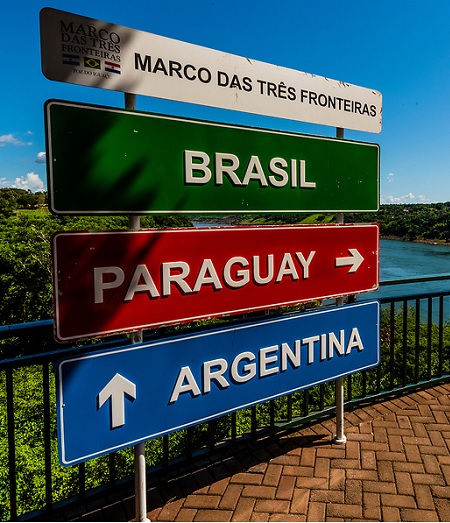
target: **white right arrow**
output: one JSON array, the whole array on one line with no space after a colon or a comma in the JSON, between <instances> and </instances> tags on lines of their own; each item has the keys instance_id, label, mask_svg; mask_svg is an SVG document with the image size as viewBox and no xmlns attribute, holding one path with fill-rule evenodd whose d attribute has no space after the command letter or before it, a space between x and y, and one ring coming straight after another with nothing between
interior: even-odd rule
<instances>
[{"instance_id":1,"label":"white right arrow","mask_svg":"<svg viewBox=\"0 0 450 523\"><path fill-rule=\"evenodd\" d=\"M98 395L98 408L100 409L107 400L111 397L111 428L113 429L125 425L125 395L128 395L133 401L136 397L136 385L116 372L116 374L101 391Z\"/></svg>"},{"instance_id":2,"label":"white right arrow","mask_svg":"<svg viewBox=\"0 0 450 523\"><path fill-rule=\"evenodd\" d=\"M336 267L351 266L347 273L352 273L356 272L364 260L364 259L357 249L347 249L351 256L347 257L336 258Z\"/></svg>"}]
</instances>

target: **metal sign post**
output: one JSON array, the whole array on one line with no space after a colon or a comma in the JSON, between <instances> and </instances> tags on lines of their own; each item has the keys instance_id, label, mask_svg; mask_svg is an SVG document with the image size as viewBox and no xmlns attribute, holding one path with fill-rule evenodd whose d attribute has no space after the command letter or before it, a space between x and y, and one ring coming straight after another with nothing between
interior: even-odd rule
<instances>
[{"instance_id":1,"label":"metal sign post","mask_svg":"<svg viewBox=\"0 0 450 523\"><path fill-rule=\"evenodd\" d=\"M134 446L134 463L135 485L135 520L141 522L150 521L147 517L147 499L146 474L145 441ZM125 101L125 108L131 110L136 110L136 94L124 93ZM129 218L129 230L140 230L140 216L132 214ZM143 330L133 331L131 336L132 344L143 343Z\"/></svg>"},{"instance_id":2,"label":"metal sign post","mask_svg":"<svg viewBox=\"0 0 450 523\"><path fill-rule=\"evenodd\" d=\"M339 377L335 382L335 392L336 414L336 434L333 441L338 444L345 444L346 442L344 416L344 377ZM336 128L336 138L340 139L344 139L344 128ZM336 216L336 221L339 225L344 223L344 217L343 213L338 213ZM343 305L344 301L344 297L338 297L336 300L336 305L339 306Z\"/></svg>"},{"instance_id":3,"label":"metal sign post","mask_svg":"<svg viewBox=\"0 0 450 523\"><path fill-rule=\"evenodd\" d=\"M287 304L337 297L336 305L343 306L344 296L378 288L379 231L377 225L344 227L343 212L379 210L379 146L343 140L344 128L379 133L381 129L381 93L373 90L277 66L45 7L40 13L42 70L47 79L124 92L125 110L51 101L45 107L50 208L56 214L130 214L128 232L57 234L53 240L55 315L56 337L60 342L124 331L131 332L131 347L64 360L58 364L58 424L61 464L69 465L134 445L136 521L147 521L145 441L315 384L336 380L336 443L344 443L344 376L379 365L379 303L375 302L325 310L144 345L142 328L265 309ZM337 212L337 226L295 229L286 227L223 229L219 232L156 231L140 231L140 215L147 213L171 213L306 212ZM337 140L145 114L135 113L137 94L337 127ZM97 435L94 442L85 437L85 427ZM79 47L79 34L94 36ZM134 404L125 416L125 398ZM152 402L153 418L148 417L148 403ZM97 49L98 36L107 52ZM235 337L243 346L235 347ZM102 406L110 401L109 411Z\"/></svg>"}]
</instances>

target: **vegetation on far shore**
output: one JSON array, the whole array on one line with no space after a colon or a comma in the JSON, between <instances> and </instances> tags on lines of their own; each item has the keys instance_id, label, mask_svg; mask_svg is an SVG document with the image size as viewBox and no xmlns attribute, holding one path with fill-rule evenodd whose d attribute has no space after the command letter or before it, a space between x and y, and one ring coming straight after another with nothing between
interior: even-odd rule
<instances>
[{"instance_id":1,"label":"vegetation on far shore","mask_svg":"<svg viewBox=\"0 0 450 523\"><path fill-rule=\"evenodd\" d=\"M450 201L445 203L423 204L382 204L378 212L344 213L344 223L379 223L381 237L409 241L420 241L436 243L450 243ZM297 214L278 214L248 215L219 216L215 215L198 217L194 219L200 223L216 222L233 225L267 225L272 224L276 225L283 224L321 224L334 223L336 219L336 214L326 213L299 213Z\"/></svg>"},{"instance_id":2,"label":"vegetation on far shore","mask_svg":"<svg viewBox=\"0 0 450 523\"><path fill-rule=\"evenodd\" d=\"M381 237L415 241L450 242L450 201L446 202L421 204L382 204L378 212L344 213L345 223L366 223L375 222L380 225ZM196 216L177 216L167 220L149 216L145 227L160 226L174 226L169 224L188 225L192 222L205 223L213 222L234 225L297 224L325 224L335 222L336 213L311 213L277 214L265 213L260 215L252 215L238 214L232 215L216 214ZM49 217L47 193L43 192L32 193L23 189L7 188L0 188L0 218L4 219L11 216L24 214L34 217Z\"/></svg>"}]
</instances>

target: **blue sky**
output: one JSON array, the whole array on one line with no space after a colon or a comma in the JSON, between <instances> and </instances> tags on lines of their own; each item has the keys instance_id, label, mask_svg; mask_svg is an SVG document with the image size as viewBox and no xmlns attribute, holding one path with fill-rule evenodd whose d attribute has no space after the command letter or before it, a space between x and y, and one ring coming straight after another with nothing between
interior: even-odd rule
<instances>
[{"instance_id":1,"label":"blue sky","mask_svg":"<svg viewBox=\"0 0 450 523\"><path fill-rule=\"evenodd\" d=\"M4 58L0 84L0 187L22 187L33 191L46 190L45 140L43 110L44 101L52 98L120 107L124 105L123 94L47 80L40 71L39 12L42 7L51 7L278 65L377 90L383 95L383 128L380 134L346 131L345 138L379 144L381 148L380 189L382 203L412 203L450 201L450 2L446 0L423 2L408 0L367 2L363 0L325 1L288 0L284 2L264 0L155 0L148 2L133 0L62 1L18 0L3 5L0 42ZM138 110L334 137L335 128L137 96Z\"/></svg>"}]
</instances>

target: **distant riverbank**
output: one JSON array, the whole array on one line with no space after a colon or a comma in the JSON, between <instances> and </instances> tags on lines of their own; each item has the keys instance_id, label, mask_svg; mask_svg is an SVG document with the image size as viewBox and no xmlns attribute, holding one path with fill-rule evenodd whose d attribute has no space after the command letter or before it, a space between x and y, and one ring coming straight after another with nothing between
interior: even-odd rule
<instances>
[{"instance_id":1,"label":"distant riverbank","mask_svg":"<svg viewBox=\"0 0 450 523\"><path fill-rule=\"evenodd\" d=\"M242 225L240 226L249 225L274 225L268 221L263 220L265 219L249 220L248 218L244 218L238 215L228 215L224 216L196 216L192 221L193 225L197 227L208 226L231 226ZM382 239L416 243L420 243L434 245L450 245L449 241L442 239L428 239L403 237L392 235L386 235L381 232L380 237ZM319 223L309 223L301 222L296 225L314 225Z\"/></svg>"},{"instance_id":2,"label":"distant riverbank","mask_svg":"<svg viewBox=\"0 0 450 523\"><path fill-rule=\"evenodd\" d=\"M389 235L385 235L381 234L379 239L393 240L406 242L421 243L433 245L450 245L449 241L437 239L424 239L416 238L414 239Z\"/></svg>"}]
</instances>

